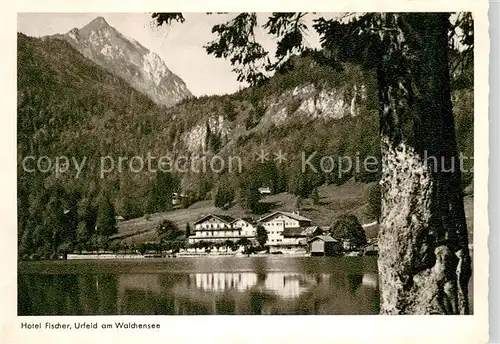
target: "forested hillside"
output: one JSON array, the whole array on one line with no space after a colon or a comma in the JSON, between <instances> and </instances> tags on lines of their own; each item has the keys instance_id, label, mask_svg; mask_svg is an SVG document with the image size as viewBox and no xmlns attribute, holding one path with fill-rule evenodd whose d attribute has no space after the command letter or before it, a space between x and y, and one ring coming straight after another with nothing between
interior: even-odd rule
<instances>
[{"instance_id":1,"label":"forested hillside","mask_svg":"<svg viewBox=\"0 0 500 344\"><path fill-rule=\"evenodd\" d=\"M133 137L140 137L146 130L143 119L149 116L158 117L158 108L150 99L133 89L123 80L97 66L77 52L66 41L32 38L18 33L18 119L17 126L19 162L28 155L37 158L41 156L55 157L64 155L80 160L86 157L91 162L111 152L129 152L134 149ZM18 203L20 246L21 252L39 251L45 253L53 251L54 247L62 244L69 246L76 238L76 230L78 223L81 242L88 240L96 222L98 202L102 200L103 208L109 207L115 199L103 184L114 185L117 181L99 181L90 168L84 170L77 180L74 175L62 175L57 179L53 169L47 173L26 173L18 164Z\"/></svg>"},{"instance_id":2,"label":"forested hillside","mask_svg":"<svg viewBox=\"0 0 500 344\"><path fill-rule=\"evenodd\" d=\"M78 248L106 247L107 238L116 231L114 216L120 215L127 219L172 209L172 192L184 193L182 207L197 201L211 199L223 207L237 202L250 212L260 213L258 187L269 186L273 193L287 191L301 198L308 198L321 184L330 183L340 185L353 178L361 183L378 180L378 173L353 169L339 174L338 166L329 171L319 170L321 157L327 156L335 158L347 156L362 161L369 156L379 157L378 120L378 102L373 72L352 64L340 64L334 67L317 65L311 57L296 58L285 73L279 73L262 86L244 89L232 95L188 99L170 108L159 107L123 80L88 60L65 41L56 39L37 39L18 34L18 198L20 255L37 253L45 256ZM242 173L226 170L200 173L192 171L152 172L145 168L135 173L126 163L123 170L112 169L101 179L100 170L101 157L109 156L115 162L121 157L167 156L174 158L197 155L210 159L216 155L226 160L233 155L242 159ZM473 98L472 75L470 70L455 77L454 104L459 148L466 154L473 154ZM53 169L48 173L23 171L22 162L26 156L53 158L64 155L80 162L86 158L85 166L77 179L74 170L59 174ZM310 161L318 170L301 171L302 155L315 157ZM262 163L256 160L256 154L263 149L270 154L268 161ZM274 161L275 154L281 151L287 160ZM471 182L471 173L464 177L465 185Z\"/></svg>"}]
</instances>

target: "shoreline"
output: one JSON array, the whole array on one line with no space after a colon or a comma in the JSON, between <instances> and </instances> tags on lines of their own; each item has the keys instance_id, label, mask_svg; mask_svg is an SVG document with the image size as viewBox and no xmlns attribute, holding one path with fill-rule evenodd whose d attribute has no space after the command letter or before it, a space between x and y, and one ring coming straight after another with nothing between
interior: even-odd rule
<instances>
[{"instance_id":1,"label":"shoreline","mask_svg":"<svg viewBox=\"0 0 500 344\"><path fill-rule=\"evenodd\" d=\"M128 259L134 260L141 259L150 259L173 258L209 258L232 257L262 257L269 256L292 257L307 257L311 256L310 253L304 252L291 252L279 254L265 253L260 253L244 254L240 252L236 253L206 253L182 252L184 253L166 254L111 254L107 253L97 254L68 254L66 259L57 259L60 260L102 260L115 259L119 260Z\"/></svg>"}]
</instances>

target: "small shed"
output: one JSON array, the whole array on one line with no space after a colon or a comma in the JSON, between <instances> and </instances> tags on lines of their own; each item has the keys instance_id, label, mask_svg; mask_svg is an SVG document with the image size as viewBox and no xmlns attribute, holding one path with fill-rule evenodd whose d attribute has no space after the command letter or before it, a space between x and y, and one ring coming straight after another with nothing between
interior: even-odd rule
<instances>
[{"instance_id":1,"label":"small shed","mask_svg":"<svg viewBox=\"0 0 500 344\"><path fill-rule=\"evenodd\" d=\"M342 249L342 245L339 241L328 235L318 235L308 241L309 249L311 256L328 256L337 255L341 253Z\"/></svg>"}]
</instances>

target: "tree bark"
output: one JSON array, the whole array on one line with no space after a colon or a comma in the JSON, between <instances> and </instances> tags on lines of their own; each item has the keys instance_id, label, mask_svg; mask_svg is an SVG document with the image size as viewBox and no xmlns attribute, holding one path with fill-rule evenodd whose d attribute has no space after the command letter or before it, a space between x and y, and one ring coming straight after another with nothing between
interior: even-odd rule
<instances>
[{"instance_id":1,"label":"tree bark","mask_svg":"<svg viewBox=\"0 0 500 344\"><path fill-rule=\"evenodd\" d=\"M448 36L449 14L443 13L394 15L398 32L385 42L377 72L379 87L382 164L381 193L382 198L378 261L381 295L380 314L469 314L468 283L471 274L471 266L461 184L461 174L456 142L451 100L448 61Z\"/></svg>"}]
</instances>

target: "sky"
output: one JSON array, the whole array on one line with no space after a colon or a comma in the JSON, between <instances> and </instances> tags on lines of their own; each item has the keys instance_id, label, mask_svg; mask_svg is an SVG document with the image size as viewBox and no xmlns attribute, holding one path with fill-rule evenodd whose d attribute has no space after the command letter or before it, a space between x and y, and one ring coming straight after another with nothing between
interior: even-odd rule
<instances>
[{"instance_id":1,"label":"sky","mask_svg":"<svg viewBox=\"0 0 500 344\"><path fill-rule=\"evenodd\" d=\"M211 33L212 26L230 20L235 14L209 15L202 13L189 13L183 14L186 20L183 24L175 23L168 27L164 26L159 28L154 25L150 14L146 13L19 13L18 18L18 31L30 36L38 37L58 33L65 33L76 27L81 28L98 16L104 17L108 23L123 34L136 40L150 50L158 54L165 62L168 68L183 79L192 93L196 96L233 93L247 85L238 82L229 62L223 59L219 59L207 54L203 46L217 37ZM257 39L266 49L274 53L276 42L261 29L256 32ZM312 16L306 20L310 29L307 36L306 45L310 47L319 47L319 38L311 27ZM259 23L264 24L269 14L258 13ZM316 15L332 17L334 13Z\"/></svg>"}]
</instances>

